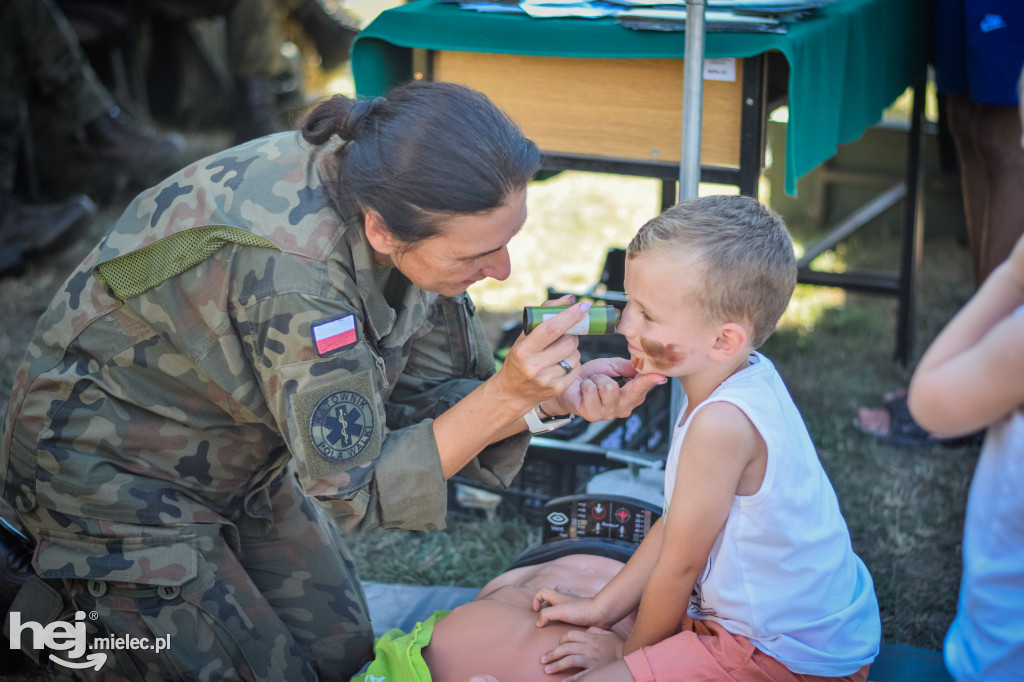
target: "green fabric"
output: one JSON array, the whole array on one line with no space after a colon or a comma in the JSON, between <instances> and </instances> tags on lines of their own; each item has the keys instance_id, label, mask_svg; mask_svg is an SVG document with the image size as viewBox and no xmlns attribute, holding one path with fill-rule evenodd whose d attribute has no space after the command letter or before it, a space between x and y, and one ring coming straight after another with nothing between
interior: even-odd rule
<instances>
[{"instance_id":1,"label":"green fabric","mask_svg":"<svg viewBox=\"0 0 1024 682\"><path fill-rule=\"evenodd\" d=\"M214 225L189 229L175 233L151 243L137 250L121 255L99 264L94 269L94 274L110 295L122 301L142 294L163 282L199 264L227 243L269 248L275 248L274 244L267 239L241 229L220 225Z\"/></svg>"},{"instance_id":2,"label":"green fabric","mask_svg":"<svg viewBox=\"0 0 1024 682\"><path fill-rule=\"evenodd\" d=\"M351 679L351 682L380 682L386 680L390 682L430 682L431 674L422 656L422 650L430 641L435 623L451 611L435 611L431 617L415 626L412 632L407 634L398 629L392 629L384 633L374 644L374 658L366 668Z\"/></svg>"},{"instance_id":3,"label":"green fabric","mask_svg":"<svg viewBox=\"0 0 1024 682\"><path fill-rule=\"evenodd\" d=\"M839 0L821 9L818 16L791 27L787 34L707 33L705 57L749 57L775 49L783 53L789 62L789 118L786 148L786 193L795 195L797 179L834 155L838 144L858 138L906 88L924 81L927 58L928 0ZM358 95L370 97L381 95L412 76L412 48L573 57L682 58L685 52L684 32L635 31L618 25L614 19L534 19L525 15L484 13L462 10L457 4L420 0L385 11L360 33L352 49L352 68Z\"/></svg>"}]
</instances>

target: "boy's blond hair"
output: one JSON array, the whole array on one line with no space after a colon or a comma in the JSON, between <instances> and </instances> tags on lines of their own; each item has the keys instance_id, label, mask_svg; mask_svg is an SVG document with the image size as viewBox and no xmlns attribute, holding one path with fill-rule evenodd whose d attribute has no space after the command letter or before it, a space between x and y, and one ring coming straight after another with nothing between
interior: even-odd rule
<instances>
[{"instance_id":1,"label":"boy's blond hair","mask_svg":"<svg viewBox=\"0 0 1024 682\"><path fill-rule=\"evenodd\" d=\"M789 302L796 283L797 269L791 238L780 216L755 199L745 196L718 195L684 200L644 225L628 245L627 257L632 258L649 253L677 252L689 256L703 269L704 281L694 301L710 322L740 321L750 326L752 347L757 348L770 336Z\"/></svg>"}]
</instances>

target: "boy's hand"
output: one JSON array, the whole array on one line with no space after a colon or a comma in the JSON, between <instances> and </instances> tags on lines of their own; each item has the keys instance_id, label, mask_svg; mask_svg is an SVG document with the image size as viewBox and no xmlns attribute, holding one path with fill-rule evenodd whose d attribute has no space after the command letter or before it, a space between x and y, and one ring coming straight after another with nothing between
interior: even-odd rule
<instances>
[{"instance_id":1,"label":"boy's hand","mask_svg":"<svg viewBox=\"0 0 1024 682\"><path fill-rule=\"evenodd\" d=\"M553 588L541 588L534 596L532 602L532 609L538 612L537 626L542 627L553 621L559 621L583 626L602 625L599 615L596 610L593 598L579 597L573 590L563 585L558 585Z\"/></svg>"},{"instance_id":2,"label":"boy's hand","mask_svg":"<svg viewBox=\"0 0 1024 682\"><path fill-rule=\"evenodd\" d=\"M614 633L594 626L585 631L571 630L565 633L559 640L559 646L544 654L541 658L545 673L551 674L569 669L583 668L583 671L567 679L576 680L588 670L609 664L623 657L623 641Z\"/></svg>"}]
</instances>

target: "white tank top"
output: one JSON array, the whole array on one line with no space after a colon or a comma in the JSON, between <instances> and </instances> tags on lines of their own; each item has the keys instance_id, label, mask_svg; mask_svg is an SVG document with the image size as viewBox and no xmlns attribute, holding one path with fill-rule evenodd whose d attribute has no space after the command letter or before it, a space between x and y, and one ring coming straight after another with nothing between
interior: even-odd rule
<instances>
[{"instance_id":1,"label":"white tank top","mask_svg":"<svg viewBox=\"0 0 1024 682\"><path fill-rule=\"evenodd\" d=\"M946 638L944 652L947 667L957 679L995 681L1024 680L1024 491L1024 414L1016 411L989 426L969 492L963 543L963 573L957 613ZM1015 314L1024 314L1023 306Z\"/></svg>"},{"instance_id":2,"label":"white tank top","mask_svg":"<svg viewBox=\"0 0 1024 682\"><path fill-rule=\"evenodd\" d=\"M715 620L732 633L749 638L756 647L797 673L837 677L851 674L873 661L879 650L881 630L878 606L870 573L852 549L849 534L832 487L820 463L803 421L774 365L760 353L752 353L749 366L727 379L681 424L677 423L666 467L665 500L672 500L680 446L694 415L710 402L727 401L743 411L767 444L767 468L761 488L752 496L735 496L726 524L715 542L690 602L690 617Z\"/></svg>"}]
</instances>

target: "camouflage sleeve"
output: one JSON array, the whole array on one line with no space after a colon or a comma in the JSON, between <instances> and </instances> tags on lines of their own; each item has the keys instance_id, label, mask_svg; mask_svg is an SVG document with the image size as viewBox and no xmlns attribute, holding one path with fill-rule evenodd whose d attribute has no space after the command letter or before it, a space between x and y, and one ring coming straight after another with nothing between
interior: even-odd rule
<instances>
[{"instance_id":1,"label":"camouflage sleeve","mask_svg":"<svg viewBox=\"0 0 1024 682\"><path fill-rule=\"evenodd\" d=\"M238 314L237 324L271 412L288 448L295 459L302 485L306 491L322 479L331 478L334 488L316 497L343 528L369 528L379 526L419 530L443 527L448 495L429 419L391 431L387 428L381 387L386 385L385 362L363 337L362 309L357 303L292 293L259 298ZM318 343L311 330L320 330L324 335Z\"/></svg>"},{"instance_id":2,"label":"camouflage sleeve","mask_svg":"<svg viewBox=\"0 0 1024 682\"><path fill-rule=\"evenodd\" d=\"M388 426L396 430L427 419L435 418L471 392L484 380L495 373L495 361L483 326L469 297L464 294L456 298L440 297L431 308L423 333L414 341L406 366L386 407ZM521 467L530 436L527 431L487 447L460 471L461 475L493 487L506 488Z\"/></svg>"}]
</instances>

